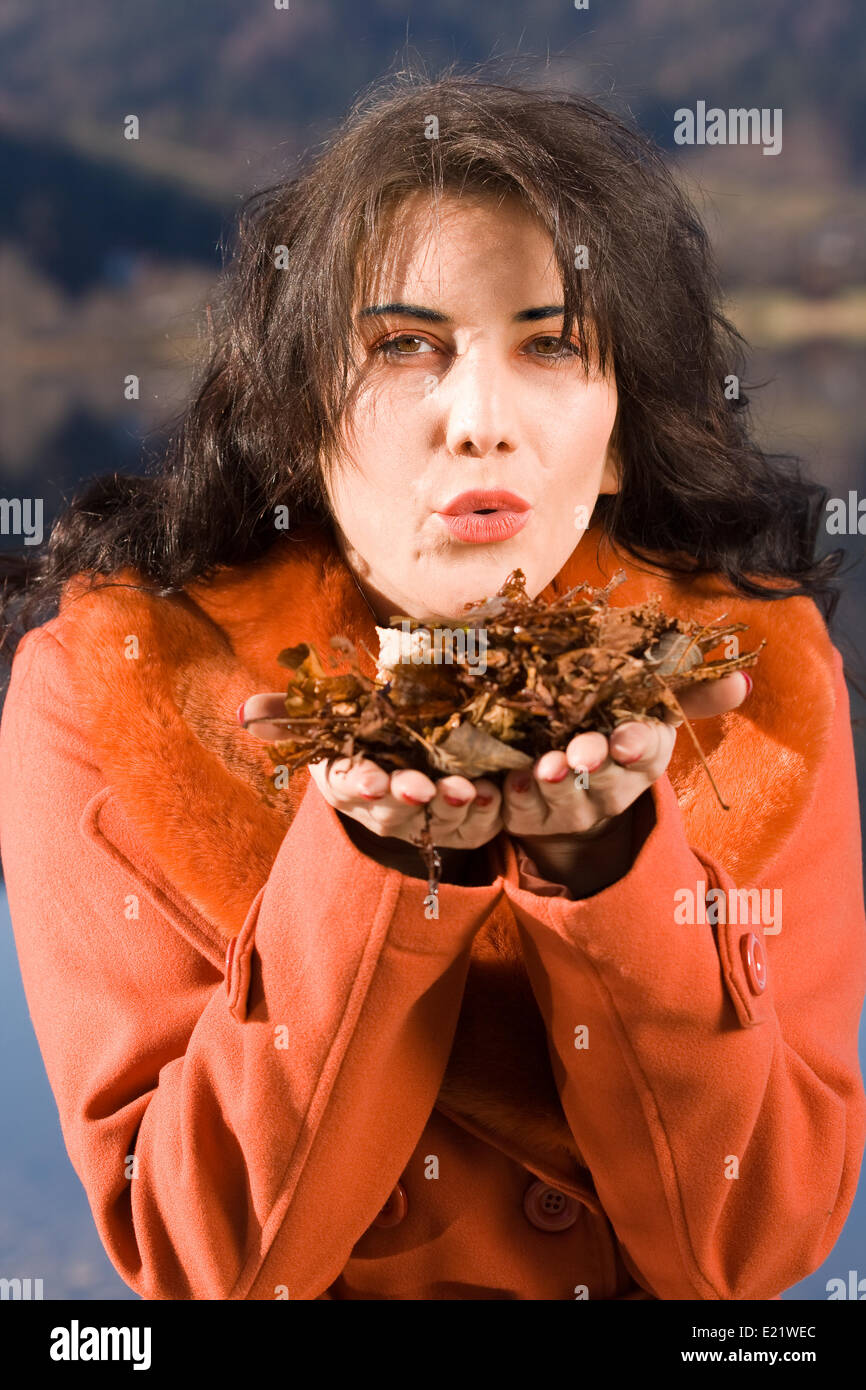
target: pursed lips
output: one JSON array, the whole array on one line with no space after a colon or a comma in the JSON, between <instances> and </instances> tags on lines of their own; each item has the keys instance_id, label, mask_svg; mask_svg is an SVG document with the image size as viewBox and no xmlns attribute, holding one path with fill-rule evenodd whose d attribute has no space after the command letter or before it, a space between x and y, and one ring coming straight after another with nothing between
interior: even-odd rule
<instances>
[{"instance_id":1,"label":"pursed lips","mask_svg":"<svg viewBox=\"0 0 866 1390\"><path fill-rule=\"evenodd\" d=\"M519 495L503 489L477 489L464 492L451 499L445 507L435 513L442 521L455 540L473 544L489 544L509 539L523 529L532 512L531 504Z\"/></svg>"}]
</instances>

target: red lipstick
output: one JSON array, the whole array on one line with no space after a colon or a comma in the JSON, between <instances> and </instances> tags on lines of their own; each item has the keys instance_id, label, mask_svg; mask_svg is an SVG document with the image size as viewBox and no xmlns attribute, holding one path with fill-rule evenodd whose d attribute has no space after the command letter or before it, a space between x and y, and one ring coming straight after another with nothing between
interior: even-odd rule
<instances>
[{"instance_id":1,"label":"red lipstick","mask_svg":"<svg viewBox=\"0 0 866 1390\"><path fill-rule=\"evenodd\" d=\"M435 513L447 527L455 539L469 543L490 543L505 540L518 533L529 520L532 509L527 501L515 493L502 489L489 490L473 490L462 493L454 498L443 508Z\"/></svg>"}]
</instances>

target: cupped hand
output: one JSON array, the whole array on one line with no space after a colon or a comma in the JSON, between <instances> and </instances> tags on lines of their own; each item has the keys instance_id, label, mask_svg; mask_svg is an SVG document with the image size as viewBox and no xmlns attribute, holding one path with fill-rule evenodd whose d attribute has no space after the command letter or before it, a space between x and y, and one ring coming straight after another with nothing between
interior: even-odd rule
<instances>
[{"instance_id":1,"label":"cupped hand","mask_svg":"<svg viewBox=\"0 0 866 1390\"><path fill-rule=\"evenodd\" d=\"M336 810L356 820L378 836L416 842L427 823L425 807L430 806L429 828L433 843L440 848L475 849L495 837L501 827L502 792L493 781L484 778L472 781L462 776L446 775L435 782L423 772L409 769L389 773L372 760L359 757L322 760L309 765L309 772L324 797ZM245 725L256 737L271 741L285 737L285 728L276 721L285 716L285 695L260 693L246 700L243 711Z\"/></svg>"},{"instance_id":2,"label":"cupped hand","mask_svg":"<svg viewBox=\"0 0 866 1390\"><path fill-rule=\"evenodd\" d=\"M597 836L639 798L667 769L682 719L672 714L665 720L631 721L620 725L607 737L595 731L575 735L564 751L548 751L530 768L510 772L504 781L502 818L506 831L523 839L551 836ZM738 672L720 680L691 688L679 698L684 713L690 721L724 713L739 706L751 690L751 679Z\"/></svg>"},{"instance_id":3,"label":"cupped hand","mask_svg":"<svg viewBox=\"0 0 866 1390\"><path fill-rule=\"evenodd\" d=\"M325 760L310 765L310 773L328 803L380 836L415 841L425 825L425 807L429 802L431 817L429 826L434 843L444 848L475 848L493 838L501 827L523 840L534 841L543 837L592 838L605 832L668 768L681 719L671 715L665 720L632 721L618 726L608 737L596 732L578 733L564 750L547 752L530 767L508 773L501 791L492 780L447 776L434 781L417 770L402 770L390 774L373 761L364 758ZM689 720L711 717L739 707L749 692L752 680L741 672L693 688L680 696L680 704ZM276 741L284 736L285 695L265 693L247 699L243 712L245 726L258 738Z\"/></svg>"}]
</instances>

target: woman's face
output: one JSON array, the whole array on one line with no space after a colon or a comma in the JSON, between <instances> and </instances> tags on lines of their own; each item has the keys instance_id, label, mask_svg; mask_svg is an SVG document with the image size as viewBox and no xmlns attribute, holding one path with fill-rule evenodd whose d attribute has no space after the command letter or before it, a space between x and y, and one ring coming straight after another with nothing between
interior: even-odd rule
<instances>
[{"instance_id":1,"label":"woman's face","mask_svg":"<svg viewBox=\"0 0 866 1390\"><path fill-rule=\"evenodd\" d=\"M383 626L393 612L428 621L459 618L465 604L493 595L516 566L522 569L532 598L556 576L579 540L600 492L616 491L616 472L609 445L617 408L616 382L592 369L587 379L575 347L558 350L553 336L561 329L562 284L551 241L543 227L517 200L444 199L435 229L428 200L413 194L399 208L400 236L392 247L375 300L356 305L361 387L343 423L343 445L330 471L327 486L341 549Z\"/></svg>"}]
</instances>

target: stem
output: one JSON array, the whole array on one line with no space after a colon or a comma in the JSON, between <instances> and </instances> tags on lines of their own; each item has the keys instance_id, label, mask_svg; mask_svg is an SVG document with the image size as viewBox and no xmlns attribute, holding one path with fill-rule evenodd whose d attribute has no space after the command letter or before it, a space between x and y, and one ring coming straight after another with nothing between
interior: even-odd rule
<instances>
[{"instance_id":1,"label":"stem","mask_svg":"<svg viewBox=\"0 0 866 1390\"><path fill-rule=\"evenodd\" d=\"M729 811L731 806L724 802L699 742L690 722L677 697L658 673L654 673L656 678L672 699L685 725L722 809Z\"/></svg>"},{"instance_id":2,"label":"stem","mask_svg":"<svg viewBox=\"0 0 866 1390\"><path fill-rule=\"evenodd\" d=\"M437 894L441 875L441 857L433 842L430 830L431 812L428 802L424 807L424 828L413 842L417 846L428 875L428 893Z\"/></svg>"}]
</instances>

